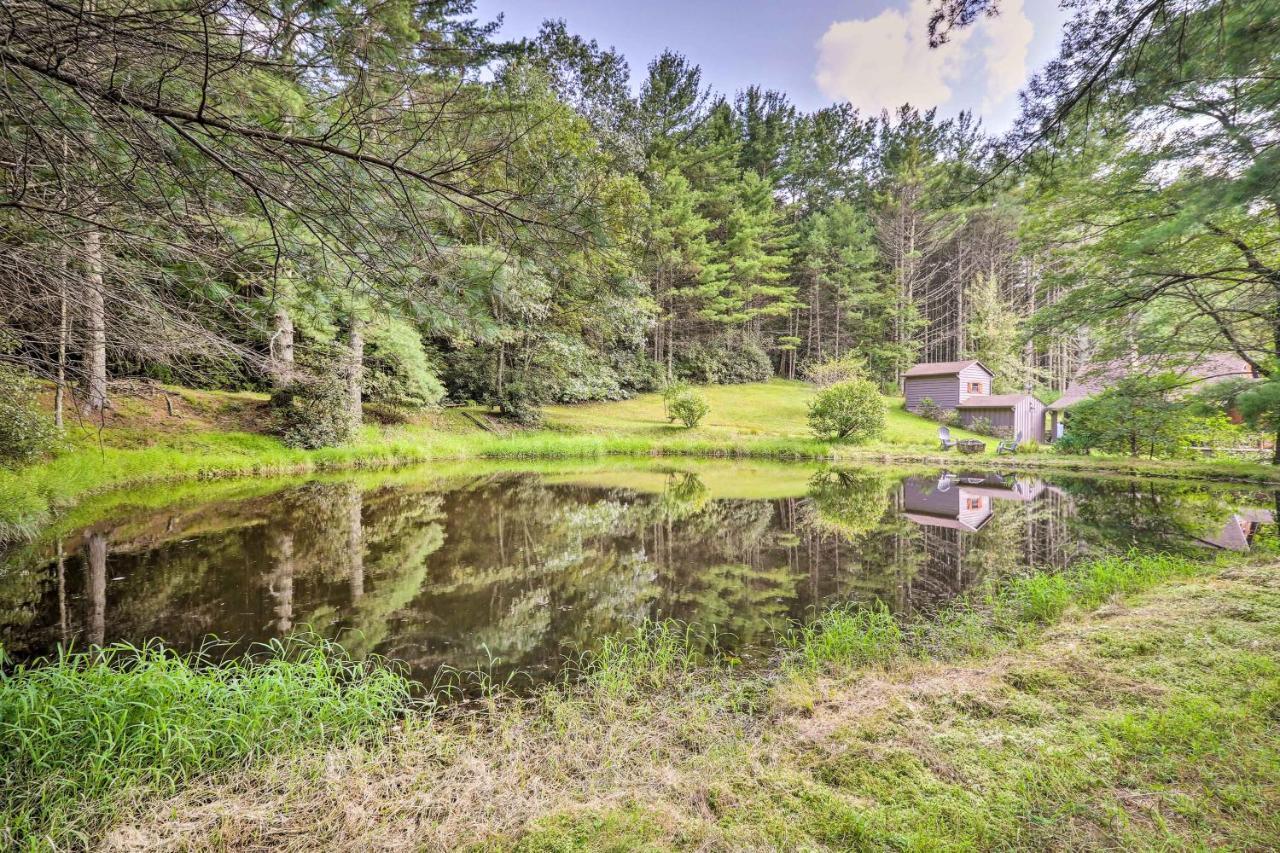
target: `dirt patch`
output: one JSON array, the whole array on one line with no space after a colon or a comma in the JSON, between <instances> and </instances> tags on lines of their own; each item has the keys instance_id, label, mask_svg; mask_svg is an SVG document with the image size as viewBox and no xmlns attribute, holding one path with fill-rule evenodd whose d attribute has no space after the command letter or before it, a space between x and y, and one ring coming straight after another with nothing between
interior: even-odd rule
<instances>
[{"instance_id":1,"label":"dirt patch","mask_svg":"<svg viewBox=\"0 0 1280 853\"><path fill-rule=\"evenodd\" d=\"M245 392L211 392L167 386L143 380L121 380L109 385L110 407L99 416L82 413L70 399L64 409L64 418L70 429L93 435L103 428L116 432L170 436L208 431L262 432L268 410L267 395ZM38 404L52 414L54 406L54 391L47 388L38 395Z\"/></svg>"}]
</instances>

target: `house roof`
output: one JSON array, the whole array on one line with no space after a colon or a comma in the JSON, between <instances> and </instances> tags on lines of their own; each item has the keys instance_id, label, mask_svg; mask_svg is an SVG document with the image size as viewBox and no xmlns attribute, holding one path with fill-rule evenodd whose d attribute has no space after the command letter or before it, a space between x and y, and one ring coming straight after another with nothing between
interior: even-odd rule
<instances>
[{"instance_id":1,"label":"house roof","mask_svg":"<svg viewBox=\"0 0 1280 853\"><path fill-rule=\"evenodd\" d=\"M1120 359L1083 365L1072 379L1063 395L1047 407L1050 411L1062 411L1080 401L1099 394L1114 383L1130 375L1152 374L1171 369L1185 376L1208 382L1234 377L1253 377L1252 367L1237 355L1230 353L1205 354L1196 362L1180 366L1169 364L1168 360L1155 357L1141 357L1136 360Z\"/></svg>"},{"instance_id":2,"label":"house roof","mask_svg":"<svg viewBox=\"0 0 1280 853\"><path fill-rule=\"evenodd\" d=\"M939 527L967 532L977 532L989 521L993 514L989 512L985 513L977 523L973 525L954 517L918 512L903 512L902 517L920 525Z\"/></svg>"},{"instance_id":3,"label":"house roof","mask_svg":"<svg viewBox=\"0 0 1280 853\"><path fill-rule=\"evenodd\" d=\"M923 376L954 375L971 366L976 365L980 367L990 376L994 376L993 372L978 360L924 363L917 364L908 369L903 375L907 378Z\"/></svg>"},{"instance_id":4,"label":"house roof","mask_svg":"<svg viewBox=\"0 0 1280 853\"><path fill-rule=\"evenodd\" d=\"M956 408L1013 408L1028 399L1035 399L1032 395L1024 394L1004 394L999 395L971 396L960 402Z\"/></svg>"}]
</instances>

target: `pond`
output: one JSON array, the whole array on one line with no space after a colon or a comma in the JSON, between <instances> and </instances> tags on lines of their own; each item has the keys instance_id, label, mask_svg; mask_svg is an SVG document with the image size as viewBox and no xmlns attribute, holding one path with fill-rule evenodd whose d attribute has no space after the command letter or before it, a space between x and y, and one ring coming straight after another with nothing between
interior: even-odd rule
<instances>
[{"instance_id":1,"label":"pond","mask_svg":"<svg viewBox=\"0 0 1280 853\"><path fill-rule=\"evenodd\" d=\"M715 633L719 644L748 660L781 627L831 604L882 602L899 614L926 613L982 581L1034 569L1057 570L1092 553L1128 547L1247 550L1269 535L1278 496L1255 487L959 471L904 474L893 469L687 462L533 466L527 470L433 468L372 474L175 487L107 496L84 506L32 544L4 555L0 567L0 643L17 661L47 655L62 647L159 638L179 650L198 647L212 634L242 647L304 629L339 638L355 656L378 653L403 663L414 677L428 682L442 665L542 681L600 638L652 619L675 618Z\"/></svg>"}]
</instances>

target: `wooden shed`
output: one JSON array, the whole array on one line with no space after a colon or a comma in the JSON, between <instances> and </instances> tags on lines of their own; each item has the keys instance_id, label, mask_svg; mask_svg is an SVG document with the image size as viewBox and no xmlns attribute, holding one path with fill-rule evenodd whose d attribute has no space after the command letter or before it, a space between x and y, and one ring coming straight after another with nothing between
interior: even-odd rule
<instances>
[{"instance_id":1,"label":"wooden shed","mask_svg":"<svg viewBox=\"0 0 1280 853\"><path fill-rule=\"evenodd\" d=\"M988 395L991 391L992 372L976 359L966 361L915 364L903 374L903 389L906 410L919 413L926 398L942 409L958 409L960 404L971 397Z\"/></svg>"},{"instance_id":2,"label":"wooden shed","mask_svg":"<svg viewBox=\"0 0 1280 853\"><path fill-rule=\"evenodd\" d=\"M1034 440L1042 443L1045 439L1045 405L1032 394L1008 394L1002 395L969 396L957 406L962 426L969 427L979 418L985 418L991 425L1011 437L1020 432L1024 440Z\"/></svg>"}]
</instances>

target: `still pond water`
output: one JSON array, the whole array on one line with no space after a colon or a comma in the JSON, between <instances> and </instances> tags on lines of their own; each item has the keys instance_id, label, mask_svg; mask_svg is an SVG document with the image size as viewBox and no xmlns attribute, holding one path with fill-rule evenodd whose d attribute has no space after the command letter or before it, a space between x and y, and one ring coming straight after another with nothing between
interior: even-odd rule
<instances>
[{"instance_id":1,"label":"still pond water","mask_svg":"<svg viewBox=\"0 0 1280 853\"><path fill-rule=\"evenodd\" d=\"M180 650L197 647L211 635L247 645L307 628L341 640L356 655L378 653L403 663L414 677L429 681L441 665L540 680L605 636L657 618L673 618L714 630L721 645L747 658L777 628L834 603L884 603L900 614L929 611L985 579L1036 569L1057 570L1085 556L1132 545L1162 549L1247 550L1271 538L1276 494L1250 487L1110 479L1048 478L955 471L906 476L889 469L821 469L808 466L625 463L596 468L546 466L528 471L415 469L386 474L156 490L102 499L33 544L0 557L0 640L10 657L29 660L71 646L160 638Z\"/></svg>"}]
</instances>

